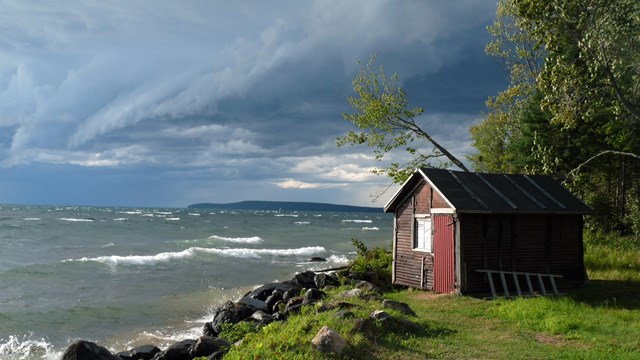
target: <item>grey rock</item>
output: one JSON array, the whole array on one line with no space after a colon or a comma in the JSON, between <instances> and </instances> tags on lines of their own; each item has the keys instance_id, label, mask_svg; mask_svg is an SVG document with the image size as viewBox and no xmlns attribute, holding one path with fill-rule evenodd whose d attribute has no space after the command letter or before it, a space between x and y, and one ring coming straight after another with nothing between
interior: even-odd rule
<instances>
[{"instance_id":1,"label":"grey rock","mask_svg":"<svg viewBox=\"0 0 640 360\"><path fill-rule=\"evenodd\" d=\"M382 304L384 308L388 308L396 310L404 314L411 316L417 316L415 312L413 311L409 305L405 303L392 300L385 299Z\"/></svg>"},{"instance_id":2,"label":"grey rock","mask_svg":"<svg viewBox=\"0 0 640 360\"><path fill-rule=\"evenodd\" d=\"M382 310L375 310L371 315L372 318L381 321L386 321L392 319L392 318L386 311Z\"/></svg>"},{"instance_id":3,"label":"grey rock","mask_svg":"<svg viewBox=\"0 0 640 360\"><path fill-rule=\"evenodd\" d=\"M245 305L257 311L258 310L265 311L265 312L269 311L266 302L258 299L247 297L242 297L238 302L238 304Z\"/></svg>"},{"instance_id":4,"label":"grey rock","mask_svg":"<svg viewBox=\"0 0 640 360\"><path fill-rule=\"evenodd\" d=\"M120 352L115 355L119 357L123 360L151 360L155 355L161 351L159 348L153 345L143 345L134 348L128 351Z\"/></svg>"},{"instance_id":5,"label":"grey rock","mask_svg":"<svg viewBox=\"0 0 640 360\"><path fill-rule=\"evenodd\" d=\"M107 349L89 341L80 340L72 344L66 349L61 358L61 360L122 360L122 359L110 353Z\"/></svg>"},{"instance_id":6,"label":"grey rock","mask_svg":"<svg viewBox=\"0 0 640 360\"><path fill-rule=\"evenodd\" d=\"M339 285L339 281L336 277L329 275L325 273L319 273L314 276L314 284L315 282L317 288L319 289L323 289L327 286L337 286Z\"/></svg>"},{"instance_id":7,"label":"grey rock","mask_svg":"<svg viewBox=\"0 0 640 360\"><path fill-rule=\"evenodd\" d=\"M190 353L191 357L198 357L205 356L207 357L213 354L217 354L221 352L226 353L230 349L231 345L227 340L216 337L202 336L196 340L196 342L190 347Z\"/></svg>"},{"instance_id":8,"label":"grey rock","mask_svg":"<svg viewBox=\"0 0 640 360\"><path fill-rule=\"evenodd\" d=\"M308 289L306 293L305 292L304 301L310 302L308 301L316 301L321 299L325 297L326 295L325 293L321 291L316 288L311 288L313 289Z\"/></svg>"},{"instance_id":9,"label":"grey rock","mask_svg":"<svg viewBox=\"0 0 640 360\"><path fill-rule=\"evenodd\" d=\"M268 324L274 320L273 316L263 311L259 310L255 312L247 319L252 320L264 325Z\"/></svg>"},{"instance_id":10,"label":"grey rock","mask_svg":"<svg viewBox=\"0 0 640 360\"><path fill-rule=\"evenodd\" d=\"M327 326L323 326L311 341L314 348L323 353L330 353L341 354L347 346L347 344L344 340L336 331L332 329Z\"/></svg>"},{"instance_id":11,"label":"grey rock","mask_svg":"<svg viewBox=\"0 0 640 360\"><path fill-rule=\"evenodd\" d=\"M358 288L354 288L356 289L349 290L338 294L338 297L347 298L357 298L362 297L364 293L363 290L362 290Z\"/></svg>"},{"instance_id":12,"label":"grey rock","mask_svg":"<svg viewBox=\"0 0 640 360\"><path fill-rule=\"evenodd\" d=\"M367 281L361 280L363 281L358 281L355 285L356 288L362 290L366 292L375 293L381 293L381 289L378 287Z\"/></svg>"},{"instance_id":13,"label":"grey rock","mask_svg":"<svg viewBox=\"0 0 640 360\"><path fill-rule=\"evenodd\" d=\"M340 310L335 313L334 317L342 319L347 319L355 317L355 314L352 312L348 310Z\"/></svg>"},{"instance_id":14,"label":"grey rock","mask_svg":"<svg viewBox=\"0 0 640 360\"><path fill-rule=\"evenodd\" d=\"M207 335L218 335L222 330L222 325L228 323L235 324L251 316L256 310L242 304L235 304L229 301L217 309L211 322L207 325L205 325L205 331L208 331Z\"/></svg>"},{"instance_id":15,"label":"grey rock","mask_svg":"<svg viewBox=\"0 0 640 360\"><path fill-rule=\"evenodd\" d=\"M154 356L153 360L190 360L194 357L191 355L191 347L195 344L196 340L191 339L187 339L175 343L171 345L168 349L159 353Z\"/></svg>"}]
</instances>

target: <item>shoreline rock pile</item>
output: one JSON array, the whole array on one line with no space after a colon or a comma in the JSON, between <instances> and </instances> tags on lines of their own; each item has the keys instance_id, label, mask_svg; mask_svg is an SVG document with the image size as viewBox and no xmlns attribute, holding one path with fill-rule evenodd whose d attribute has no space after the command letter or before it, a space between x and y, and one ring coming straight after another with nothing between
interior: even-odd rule
<instances>
[{"instance_id":1,"label":"shoreline rock pile","mask_svg":"<svg viewBox=\"0 0 640 360\"><path fill-rule=\"evenodd\" d=\"M340 283L336 274L320 272L307 271L298 274L290 280L265 284L247 293L235 303L230 301L226 302L216 310L212 320L204 325L203 335L197 339L186 339L175 343L164 350L152 345L143 345L114 355L105 348L91 342L82 340L75 342L68 347L62 356L61 360L190 360L196 357L205 357L212 360L221 358L229 351L231 344L225 339L218 337L224 324L234 324L244 321L252 321L259 325L265 325L273 321L283 321L291 314L300 312L301 307L314 304L327 295L321 290L329 286L338 286Z\"/></svg>"},{"instance_id":2,"label":"shoreline rock pile","mask_svg":"<svg viewBox=\"0 0 640 360\"><path fill-rule=\"evenodd\" d=\"M61 360L191 360L196 357L205 357L209 360L221 359L230 349L232 345L229 341L219 336L224 333L225 324L236 324L242 322L250 322L260 327L275 321L284 321L292 314L299 313L302 307L316 304L326 296L324 290L341 285L336 273L306 271L298 274L290 280L265 284L247 293L236 302L228 301L220 306L215 312L211 321L204 324L203 335L196 339L186 339L175 343L163 350L153 345L145 345L114 354L94 343L82 340L70 345L62 356ZM417 330L420 326L409 320L394 318L384 310L376 310L367 318L357 318L351 310L355 305L346 301L350 298L362 298L378 301L383 309L392 309L409 317L416 317L415 313L407 304L381 298L381 289L367 281L348 278L349 283L354 287L336 295L329 301L323 301L316 309L317 313L337 309L335 316L353 321L355 330L373 338L377 331L372 322L378 322L384 326ZM324 325L311 342L313 347L320 352L340 354L349 346L336 331Z\"/></svg>"}]
</instances>

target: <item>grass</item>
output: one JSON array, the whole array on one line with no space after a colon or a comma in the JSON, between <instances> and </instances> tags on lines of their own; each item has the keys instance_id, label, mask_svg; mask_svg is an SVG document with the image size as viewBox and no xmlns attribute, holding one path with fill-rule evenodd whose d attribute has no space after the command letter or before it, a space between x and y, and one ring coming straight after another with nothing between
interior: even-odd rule
<instances>
[{"instance_id":1,"label":"grass","mask_svg":"<svg viewBox=\"0 0 640 360\"><path fill-rule=\"evenodd\" d=\"M344 319L335 317L336 310L317 313L314 307L308 307L299 315L294 315L286 322L276 322L246 336L241 346L234 347L224 359L482 359L640 359L640 256L636 240L603 237L590 235L585 238L585 259L590 279L589 284L562 297L547 297L489 300L453 295L441 295L422 291L400 290L385 293L383 297L408 303L418 316L411 317L389 310L397 322L391 326L367 319L373 310L382 308L379 301L345 300L353 304L354 318ZM321 354L312 349L310 341L323 324L330 326L343 336L349 345L349 350L342 356ZM400 321L413 321L418 327L404 326ZM341 288L331 292L330 297L345 289Z\"/></svg>"}]
</instances>

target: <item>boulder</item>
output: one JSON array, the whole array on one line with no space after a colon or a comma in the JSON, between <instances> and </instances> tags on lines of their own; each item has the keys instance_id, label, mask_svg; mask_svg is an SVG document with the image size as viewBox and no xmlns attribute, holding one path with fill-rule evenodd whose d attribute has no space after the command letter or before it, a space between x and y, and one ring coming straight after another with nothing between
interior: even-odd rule
<instances>
[{"instance_id":1,"label":"boulder","mask_svg":"<svg viewBox=\"0 0 640 360\"><path fill-rule=\"evenodd\" d=\"M295 283L299 284L302 288L316 288L316 285L314 281L315 276L315 272L311 271L307 271L298 274L292 279Z\"/></svg>"},{"instance_id":2,"label":"boulder","mask_svg":"<svg viewBox=\"0 0 640 360\"><path fill-rule=\"evenodd\" d=\"M347 319L355 317L355 315L352 311L346 310L338 310L334 315L334 317L342 319Z\"/></svg>"},{"instance_id":3,"label":"boulder","mask_svg":"<svg viewBox=\"0 0 640 360\"><path fill-rule=\"evenodd\" d=\"M215 336L219 335L213 330L212 322L206 322L203 326L203 328L202 335L207 336Z\"/></svg>"},{"instance_id":4,"label":"boulder","mask_svg":"<svg viewBox=\"0 0 640 360\"><path fill-rule=\"evenodd\" d=\"M235 324L251 316L255 310L243 304L235 304L229 301L216 310L212 321L205 326L205 334L211 336L217 336L222 330L222 325L228 323Z\"/></svg>"},{"instance_id":5,"label":"boulder","mask_svg":"<svg viewBox=\"0 0 640 360\"><path fill-rule=\"evenodd\" d=\"M323 273L319 273L314 276L314 283L317 285L315 286L319 289L323 289L327 286L337 286L339 285L339 281L336 277Z\"/></svg>"},{"instance_id":6,"label":"boulder","mask_svg":"<svg viewBox=\"0 0 640 360\"><path fill-rule=\"evenodd\" d=\"M265 302L265 301L260 300L255 298L246 297L242 297L238 302L238 304L245 305L255 310L255 311L259 310L264 311L269 311L269 310Z\"/></svg>"},{"instance_id":7,"label":"boulder","mask_svg":"<svg viewBox=\"0 0 640 360\"><path fill-rule=\"evenodd\" d=\"M311 341L314 348L323 353L330 353L341 354L347 345L343 338L334 330L327 326L323 326Z\"/></svg>"},{"instance_id":8,"label":"boulder","mask_svg":"<svg viewBox=\"0 0 640 360\"><path fill-rule=\"evenodd\" d=\"M282 300L283 296L282 292L278 291L280 290L275 290L270 296L266 298L265 303L268 311L267 312L272 314L273 313L277 311L277 310L275 306L277 302Z\"/></svg>"},{"instance_id":9,"label":"boulder","mask_svg":"<svg viewBox=\"0 0 640 360\"><path fill-rule=\"evenodd\" d=\"M254 298L260 300L265 301L268 296L272 294L274 290L278 288L282 284L278 283L269 283L264 285L263 285L245 294L244 297Z\"/></svg>"},{"instance_id":10,"label":"boulder","mask_svg":"<svg viewBox=\"0 0 640 360\"><path fill-rule=\"evenodd\" d=\"M312 289L308 289L304 296L303 302L309 303L309 302L313 301L317 301L325 297L326 295L325 293L315 288L310 288Z\"/></svg>"},{"instance_id":11,"label":"boulder","mask_svg":"<svg viewBox=\"0 0 640 360\"><path fill-rule=\"evenodd\" d=\"M120 352L115 355L119 357L123 360L150 360L158 353L162 351L159 348L153 345L143 345L134 348L128 351Z\"/></svg>"},{"instance_id":12,"label":"boulder","mask_svg":"<svg viewBox=\"0 0 640 360\"><path fill-rule=\"evenodd\" d=\"M252 320L257 322L260 324L264 325L268 324L274 320L273 316L263 311L259 310L255 312L248 319L248 320Z\"/></svg>"},{"instance_id":13,"label":"boulder","mask_svg":"<svg viewBox=\"0 0 640 360\"><path fill-rule=\"evenodd\" d=\"M303 297L295 297L297 298L292 298L287 301L285 308L288 308L302 303L304 299Z\"/></svg>"},{"instance_id":14,"label":"boulder","mask_svg":"<svg viewBox=\"0 0 640 360\"><path fill-rule=\"evenodd\" d=\"M375 310L371 315L372 318L381 321L387 321L392 319L392 318L386 311L382 310Z\"/></svg>"},{"instance_id":15,"label":"boulder","mask_svg":"<svg viewBox=\"0 0 640 360\"><path fill-rule=\"evenodd\" d=\"M107 349L89 341L80 340L72 344L66 349L61 358L61 360L122 360L122 359L110 353Z\"/></svg>"},{"instance_id":16,"label":"boulder","mask_svg":"<svg viewBox=\"0 0 640 360\"><path fill-rule=\"evenodd\" d=\"M378 287L367 281L361 280L363 281L360 281L356 282L355 287L369 293L381 293L381 289Z\"/></svg>"},{"instance_id":17,"label":"boulder","mask_svg":"<svg viewBox=\"0 0 640 360\"><path fill-rule=\"evenodd\" d=\"M299 296L301 291L302 291L302 287L300 285L296 284L295 286L292 286L283 293L283 301L286 302L290 299L294 298Z\"/></svg>"},{"instance_id":18,"label":"boulder","mask_svg":"<svg viewBox=\"0 0 640 360\"><path fill-rule=\"evenodd\" d=\"M165 350L160 352L154 356L153 360L192 360L193 356L191 356L191 348L196 342L196 340L191 339L187 339L175 343Z\"/></svg>"},{"instance_id":19,"label":"boulder","mask_svg":"<svg viewBox=\"0 0 640 360\"><path fill-rule=\"evenodd\" d=\"M385 299L382 304L384 308L388 308L393 309L407 315L412 316L417 316L415 312L413 311L409 305L405 303L392 300Z\"/></svg>"},{"instance_id":20,"label":"boulder","mask_svg":"<svg viewBox=\"0 0 640 360\"><path fill-rule=\"evenodd\" d=\"M300 313L301 308L307 304L299 303L298 303L290 306L287 306L284 311L284 316L287 317L292 314L296 314Z\"/></svg>"},{"instance_id":21,"label":"boulder","mask_svg":"<svg viewBox=\"0 0 640 360\"><path fill-rule=\"evenodd\" d=\"M216 337L202 336L197 339L190 349L190 355L192 358L199 357L208 357L212 355L212 354L221 355L229 351L231 344L227 340Z\"/></svg>"},{"instance_id":22,"label":"boulder","mask_svg":"<svg viewBox=\"0 0 640 360\"><path fill-rule=\"evenodd\" d=\"M357 298L362 297L364 293L363 290L362 290L358 288L354 288L356 289L349 290L341 293L337 295L338 297L347 298Z\"/></svg>"}]
</instances>

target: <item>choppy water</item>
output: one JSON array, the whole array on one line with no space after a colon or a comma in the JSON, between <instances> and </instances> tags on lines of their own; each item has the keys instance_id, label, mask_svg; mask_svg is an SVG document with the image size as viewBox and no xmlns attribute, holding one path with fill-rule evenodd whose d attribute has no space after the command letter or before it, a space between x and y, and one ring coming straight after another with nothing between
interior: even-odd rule
<instances>
[{"instance_id":1,"label":"choppy water","mask_svg":"<svg viewBox=\"0 0 640 360\"><path fill-rule=\"evenodd\" d=\"M321 269L345 264L354 254L350 239L356 237L369 246L389 245L392 232L392 216L380 213L352 213L304 212L287 214L245 211L231 212L185 209L151 209L31 206L0 206L0 359L57 359L69 343L77 339L93 340L115 352L146 343L165 345L175 340L200 335L202 323L208 320L216 306L228 299L235 299L256 285L276 280L285 280L306 269ZM327 263L308 263L307 258L319 256L329 259Z\"/></svg>"}]
</instances>

